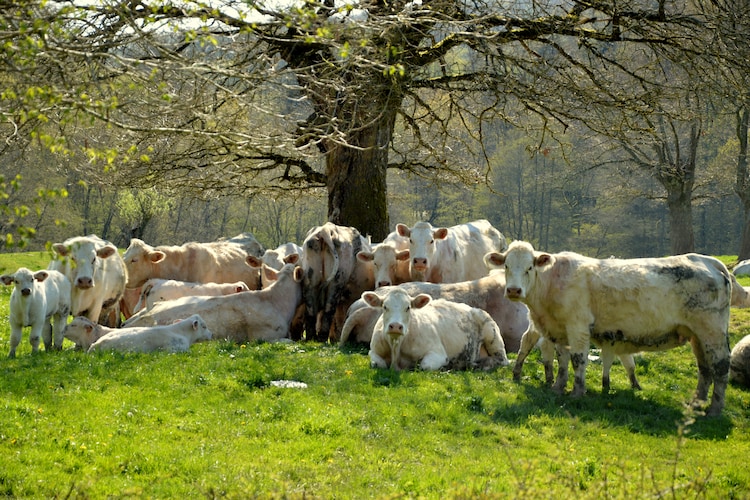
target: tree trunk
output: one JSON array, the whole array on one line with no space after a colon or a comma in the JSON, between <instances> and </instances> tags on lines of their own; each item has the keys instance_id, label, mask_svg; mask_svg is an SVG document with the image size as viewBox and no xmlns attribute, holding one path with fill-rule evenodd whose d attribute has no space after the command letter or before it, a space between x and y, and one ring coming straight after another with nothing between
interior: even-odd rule
<instances>
[{"instance_id":1,"label":"tree trunk","mask_svg":"<svg viewBox=\"0 0 750 500\"><path fill-rule=\"evenodd\" d=\"M386 175L388 160L388 151L395 123L395 108L386 111L368 126L349 134L348 139L349 146L337 144L329 150L327 157L328 220L336 224L355 227L365 236L371 236L373 242L380 242L390 233L387 205L387 192Z\"/></svg>"},{"instance_id":2,"label":"tree trunk","mask_svg":"<svg viewBox=\"0 0 750 500\"><path fill-rule=\"evenodd\" d=\"M695 247L692 211L692 189L688 190L681 190L668 191L667 199L667 203L669 215L671 251L671 255L676 255L693 252Z\"/></svg>"},{"instance_id":3,"label":"tree trunk","mask_svg":"<svg viewBox=\"0 0 750 500\"><path fill-rule=\"evenodd\" d=\"M737 126L736 131L739 142L739 150L738 154L735 190L743 205L744 209L744 216L743 227L738 256L739 260L744 260L750 258L750 179L748 176L748 130L750 119L750 108L746 107L741 107L737 113Z\"/></svg>"}]
</instances>

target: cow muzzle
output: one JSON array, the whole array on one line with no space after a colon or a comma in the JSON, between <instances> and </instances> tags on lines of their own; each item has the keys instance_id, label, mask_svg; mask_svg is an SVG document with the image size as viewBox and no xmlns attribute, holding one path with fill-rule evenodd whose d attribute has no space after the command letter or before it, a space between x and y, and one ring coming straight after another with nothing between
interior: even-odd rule
<instances>
[{"instance_id":1,"label":"cow muzzle","mask_svg":"<svg viewBox=\"0 0 750 500\"><path fill-rule=\"evenodd\" d=\"M76 281L76 287L82 289L89 289L93 287L93 279L90 277L79 277Z\"/></svg>"},{"instance_id":2,"label":"cow muzzle","mask_svg":"<svg viewBox=\"0 0 750 500\"><path fill-rule=\"evenodd\" d=\"M22 296L28 297L31 293L31 289L27 288L23 288L21 291Z\"/></svg>"},{"instance_id":3,"label":"cow muzzle","mask_svg":"<svg viewBox=\"0 0 750 500\"><path fill-rule=\"evenodd\" d=\"M427 259L425 258L414 258L412 262L412 267L416 270L422 272L426 271L427 267Z\"/></svg>"},{"instance_id":4,"label":"cow muzzle","mask_svg":"<svg viewBox=\"0 0 750 500\"><path fill-rule=\"evenodd\" d=\"M505 294L508 299L513 300L520 300L524 298L523 290L519 287L506 287Z\"/></svg>"}]
</instances>

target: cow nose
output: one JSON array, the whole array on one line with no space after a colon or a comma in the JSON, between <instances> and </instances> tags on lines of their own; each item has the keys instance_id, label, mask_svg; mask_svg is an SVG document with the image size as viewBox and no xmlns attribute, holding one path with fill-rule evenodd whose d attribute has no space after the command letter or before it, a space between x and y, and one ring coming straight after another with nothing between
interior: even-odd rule
<instances>
[{"instance_id":1,"label":"cow nose","mask_svg":"<svg viewBox=\"0 0 750 500\"><path fill-rule=\"evenodd\" d=\"M377 285L378 289L380 287L388 286L391 286L392 283L389 281L379 281Z\"/></svg>"},{"instance_id":2,"label":"cow nose","mask_svg":"<svg viewBox=\"0 0 750 500\"><path fill-rule=\"evenodd\" d=\"M427 266L427 258L415 257L413 260L413 265L416 267L421 267L423 268Z\"/></svg>"},{"instance_id":3,"label":"cow nose","mask_svg":"<svg viewBox=\"0 0 750 500\"><path fill-rule=\"evenodd\" d=\"M21 290L21 294L24 296L28 296L31 294L31 290L28 288L24 288Z\"/></svg>"},{"instance_id":4,"label":"cow nose","mask_svg":"<svg viewBox=\"0 0 750 500\"><path fill-rule=\"evenodd\" d=\"M395 322L388 324L388 331L389 333L393 333L402 334L403 332L403 325L399 323Z\"/></svg>"},{"instance_id":5,"label":"cow nose","mask_svg":"<svg viewBox=\"0 0 750 500\"><path fill-rule=\"evenodd\" d=\"M79 288L85 289L90 288L93 286L93 281L91 277L79 277L76 281L76 286Z\"/></svg>"},{"instance_id":6,"label":"cow nose","mask_svg":"<svg viewBox=\"0 0 750 500\"><path fill-rule=\"evenodd\" d=\"M506 288L506 294L508 298L520 298L522 295L522 289L519 287L510 287Z\"/></svg>"}]
</instances>

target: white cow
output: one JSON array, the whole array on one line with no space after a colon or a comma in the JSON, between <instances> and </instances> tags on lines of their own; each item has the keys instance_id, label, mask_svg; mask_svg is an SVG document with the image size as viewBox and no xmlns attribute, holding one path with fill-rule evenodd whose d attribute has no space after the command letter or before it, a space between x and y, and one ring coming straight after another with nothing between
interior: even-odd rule
<instances>
[{"instance_id":1,"label":"white cow","mask_svg":"<svg viewBox=\"0 0 750 500\"><path fill-rule=\"evenodd\" d=\"M214 297L185 297L171 301L159 302L149 311L142 311L125 322L124 327L149 326L169 323L197 313L205 320L215 339L227 339L238 343L259 340L271 341L289 338L289 327L296 310L302 299L301 283L302 277L302 268L287 263L279 272L264 266L263 271L276 278L276 283L265 289Z\"/></svg>"},{"instance_id":2,"label":"white cow","mask_svg":"<svg viewBox=\"0 0 750 500\"><path fill-rule=\"evenodd\" d=\"M190 242L180 246L151 246L139 239L133 238L123 256L128 272L128 288L139 288L149 279L156 278L201 283L231 283L242 280L253 291L261 287L259 270L250 266L247 262L248 254L241 246L227 241L203 243Z\"/></svg>"},{"instance_id":3,"label":"white cow","mask_svg":"<svg viewBox=\"0 0 750 500\"><path fill-rule=\"evenodd\" d=\"M43 339L46 352L53 348L60 351L63 341L63 330L70 312L71 296L71 284L67 277L59 272L51 270L33 272L22 266L14 273L0 276L0 281L6 285L15 285L11 294L9 320L11 332L9 358L15 358L16 350L21 340L23 327L31 327L29 339L33 352L38 352L40 338Z\"/></svg>"},{"instance_id":4,"label":"white cow","mask_svg":"<svg viewBox=\"0 0 750 500\"><path fill-rule=\"evenodd\" d=\"M297 264L301 258L302 252L302 247L292 242L288 242L279 246L274 249L269 249L265 251L261 257L252 256L248 256L247 261L251 266L259 268L264 264L273 269L279 271L286 264ZM273 282L264 279L266 275L261 272L261 278L262 288L269 286Z\"/></svg>"},{"instance_id":5,"label":"white cow","mask_svg":"<svg viewBox=\"0 0 750 500\"><path fill-rule=\"evenodd\" d=\"M503 272L494 272L489 275L475 280L456 283L445 283L439 284L423 282L414 282L404 283L397 286L413 296L422 293L429 295L434 299L440 298L469 305L488 312L500 329L505 346L506 352L517 352L523 335L530 326L528 308L522 303L509 300L505 295L505 276ZM368 307L364 299L359 299L350 306L342 331L340 343L345 343L351 335L358 342L369 343L378 314L377 310ZM379 295L390 287L376 289Z\"/></svg>"},{"instance_id":6,"label":"white cow","mask_svg":"<svg viewBox=\"0 0 750 500\"><path fill-rule=\"evenodd\" d=\"M508 361L503 342L496 324L486 312L469 306L440 299L432 300L426 293L413 297L397 286L387 291L383 297L374 292L366 292L361 296L371 307L383 310L374 329L369 354L372 366L377 368L410 369L417 366L424 370L437 370L442 368L463 369L478 368L488 370L507 365Z\"/></svg>"},{"instance_id":7,"label":"white cow","mask_svg":"<svg viewBox=\"0 0 750 500\"><path fill-rule=\"evenodd\" d=\"M750 259L744 260L738 263L733 267L732 272L735 276L746 275L750 275Z\"/></svg>"},{"instance_id":8,"label":"white cow","mask_svg":"<svg viewBox=\"0 0 750 500\"><path fill-rule=\"evenodd\" d=\"M713 393L708 415L719 415L723 407L729 367L728 327L730 312L731 286L730 274L724 264L714 258L696 254L689 254L664 258L626 259L594 259L570 252L551 254L534 251L530 243L517 241L511 244L505 254L491 253L486 260L494 266L504 266L506 274L506 294L510 299L524 302L529 308L532 321L541 334L556 345L559 353L568 348L575 377L573 397L585 394L585 373L590 343L608 347L615 355L670 349L690 340L698 365L698 382L694 402L704 401L713 382ZM559 372L554 388L562 392L567 384L567 362L564 373Z\"/></svg>"},{"instance_id":9,"label":"white cow","mask_svg":"<svg viewBox=\"0 0 750 500\"><path fill-rule=\"evenodd\" d=\"M729 374L729 380L733 383L746 388L750 388L750 335L745 335L734 347L731 352Z\"/></svg>"},{"instance_id":10,"label":"white cow","mask_svg":"<svg viewBox=\"0 0 750 500\"><path fill-rule=\"evenodd\" d=\"M371 251L364 250L358 253L357 257L360 261L373 263L375 276L375 287L379 287L395 285L411 281L410 266L409 239L401 236L395 231L387 236L382 242L373 246Z\"/></svg>"},{"instance_id":11,"label":"white cow","mask_svg":"<svg viewBox=\"0 0 750 500\"><path fill-rule=\"evenodd\" d=\"M110 351L148 353L158 351L162 351L171 353L186 352L196 342L210 340L212 335L205 322L197 313L182 320L166 325L110 329L96 340L89 348L87 352ZM106 327L89 322L86 328L105 329ZM71 332L71 336L76 335Z\"/></svg>"},{"instance_id":12,"label":"white cow","mask_svg":"<svg viewBox=\"0 0 750 500\"><path fill-rule=\"evenodd\" d=\"M114 245L94 235L70 238L61 243L54 244L53 248L59 257L51 262L49 268L61 272L67 276L72 285L71 300L71 314L75 316L85 316L94 321L117 327L120 321L119 303L124 292L127 279L127 270L122 258Z\"/></svg>"},{"instance_id":13,"label":"white cow","mask_svg":"<svg viewBox=\"0 0 750 500\"><path fill-rule=\"evenodd\" d=\"M486 220L479 220L469 223L453 226L449 228L435 228L428 222L417 222L411 229L403 224L397 224L397 233L403 237L408 237L410 242L410 272L412 281L427 281L435 283L446 283L473 280L487 275L488 271L484 264L483 258L486 253L504 251L506 247L505 237Z\"/></svg>"},{"instance_id":14,"label":"white cow","mask_svg":"<svg viewBox=\"0 0 750 500\"><path fill-rule=\"evenodd\" d=\"M63 333L64 337L75 343L76 349L80 349L84 351L88 351L89 347L101 337L114 329L95 323L83 316L77 316L64 328Z\"/></svg>"},{"instance_id":15,"label":"white cow","mask_svg":"<svg viewBox=\"0 0 750 500\"><path fill-rule=\"evenodd\" d=\"M189 296L211 296L228 295L250 290L244 282L240 281L232 283L199 283L187 282L176 280L150 279L145 283L141 289L141 294L138 302L134 308L133 313L137 312L144 308L151 309L156 302L171 300Z\"/></svg>"}]
</instances>

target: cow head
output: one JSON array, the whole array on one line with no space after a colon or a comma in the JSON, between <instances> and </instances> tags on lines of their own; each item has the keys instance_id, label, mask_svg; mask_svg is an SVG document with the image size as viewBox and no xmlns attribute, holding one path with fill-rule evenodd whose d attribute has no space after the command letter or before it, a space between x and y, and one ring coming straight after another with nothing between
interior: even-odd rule
<instances>
[{"instance_id":1,"label":"cow head","mask_svg":"<svg viewBox=\"0 0 750 500\"><path fill-rule=\"evenodd\" d=\"M372 252L362 251L357 254L357 259L363 262L372 262L374 267L375 275L375 288L403 283L410 280L408 267L410 254L409 250L398 250L394 245L387 243L381 243L373 248Z\"/></svg>"},{"instance_id":2,"label":"cow head","mask_svg":"<svg viewBox=\"0 0 750 500\"><path fill-rule=\"evenodd\" d=\"M209 330L205 321L200 315L195 314L183 320L188 322L193 332L193 338L195 342L210 340L212 339L212 332Z\"/></svg>"},{"instance_id":3,"label":"cow head","mask_svg":"<svg viewBox=\"0 0 750 500\"><path fill-rule=\"evenodd\" d=\"M73 319L65 328L63 331L63 336L76 344L76 346L86 349L96 340L94 338L96 326L92 321L87 318L82 316L78 316Z\"/></svg>"},{"instance_id":4,"label":"cow head","mask_svg":"<svg viewBox=\"0 0 750 500\"><path fill-rule=\"evenodd\" d=\"M534 283L538 269L553 263L553 257L549 254L535 251L530 243L518 241L513 241L505 253L490 252L484 256L485 264L490 268L504 268L506 284L505 294L508 299L523 301L527 296Z\"/></svg>"},{"instance_id":5,"label":"cow head","mask_svg":"<svg viewBox=\"0 0 750 500\"><path fill-rule=\"evenodd\" d=\"M156 249L152 246L137 238L132 238L128 247L123 255L123 259L126 265L128 278L126 286L129 288L136 288L141 286L153 275L152 270L152 266L157 264L163 262L166 257L165 253Z\"/></svg>"},{"instance_id":6,"label":"cow head","mask_svg":"<svg viewBox=\"0 0 750 500\"><path fill-rule=\"evenodd\" d=\"M424 307L430 302L431 296L424 294L420 294L415 297L411 297L407 292L399 288L390 289L382 298L377 293L371 292L364 293L362 297L369 306L382 309L382 316L384 331L390 338L392 342L399 342L408 332L412 308L417 309Z\"/></svg>"},{"instance_id":7,"label":"cow head","mask_svg":"<svg viewBox=\"0 0 750 500\"><path fill-rule=\"evenodd\" d=\"M435 228L428 222L419 221L411 229L403 224L398 224L396 230L400 236L409 238L410 262L410 271L412 280L424 282L430 268L432 258L435 251L436 240L441 240L446 238L448 234L448 228Z\"/></svg>"},{"instance_id":8,"label":"cow head","mask_svg":"<svg viewBox=\"0 0 750 500\"><path fill-rule=\"evenodd\" d=\"M48 277L48 273L45 271L39 271L35 273L26 268L20 267L14 274L4 275L0 276L0 281L5 285L15 285L15 289L24 297L28 297L31 295L34 288L34 281L43 282Z\"/></svg>"},{"instance_id":9,"label":"cow head","mask_svg":"<svg viewBox=\"0 0 750 500\"><path fill-rule=\"evenodd\" d=\"M96 285L94 277L97 266L97 259L105 259L113 255L117 252L117 247L98 238L85 237L71 239L63 243L54 244L53 249L62 257L70 259L75 270L75 274L72 280L72 285L80 289L88 289L92 288Z\"/></svg>"}]
</instances>

